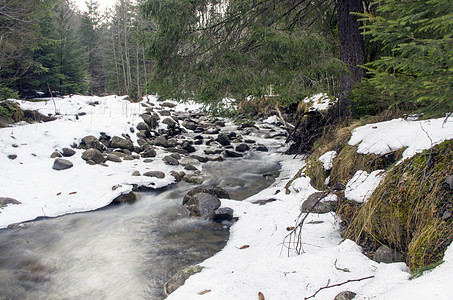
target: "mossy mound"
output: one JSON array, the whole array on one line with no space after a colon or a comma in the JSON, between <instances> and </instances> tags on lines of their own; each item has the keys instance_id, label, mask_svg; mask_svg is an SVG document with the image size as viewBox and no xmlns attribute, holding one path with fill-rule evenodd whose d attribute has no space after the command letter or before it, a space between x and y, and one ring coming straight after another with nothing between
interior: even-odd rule
<instances>
[{"instance_id":1,"label":"mossy mound","mask_svg":"<svg viewBox=\"0 0 453 300\"><path fill-rule=\"evenodd\" d=\"M24 114L18 103L13 102L13 101L6 100L0 102L0 127L4 127L7 124L13 122L18 122L22 120L24 116Z\"/></svg>"},{"instance_id":2,"label":"mossy mound","mask_svg":"<svg viewBox=\"0 0 453 300\"><path fill-rule=\"evenodd\" d=\"M346 237L354 240L365 248L371 248L378 244L386 245L405 254L407 264L413 271L427 266L441 260L447 247L453 241L453 192L445 180L453 174L453 140L445 142L404 161L390 170L383 181L370 198L367 203L361 206L346 233Z\"/></svg>"}]
</instances>

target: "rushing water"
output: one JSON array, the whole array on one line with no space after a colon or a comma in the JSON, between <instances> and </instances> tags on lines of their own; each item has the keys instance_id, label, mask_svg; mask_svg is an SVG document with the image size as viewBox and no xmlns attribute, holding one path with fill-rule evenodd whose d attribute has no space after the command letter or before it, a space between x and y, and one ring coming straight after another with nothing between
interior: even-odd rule
<instances>
[{"instance_id":1,"label":"rushing water","mask_svg":"<svg viewBox=\"0 0 453 300\"><path fill-rule=\"evenodd\" d=\"M229 231L219 225L198 219L177 217L177 213L184 194L194 186L184 183L180 183L160 191L138 194L138 199L134 204L114 205L95 211L36 221L27 223L25 228L7 229L0 231L0 299L163 299L163 284L180 268L200 262L222 249L228 239ZM231 192L233 199L241 200L270 185L278 174L279 165L275 162L266 160L264 155L244 159L204 164L203 173L209 177L208 183L222 186Z\"/></svg>"}]
</instances>

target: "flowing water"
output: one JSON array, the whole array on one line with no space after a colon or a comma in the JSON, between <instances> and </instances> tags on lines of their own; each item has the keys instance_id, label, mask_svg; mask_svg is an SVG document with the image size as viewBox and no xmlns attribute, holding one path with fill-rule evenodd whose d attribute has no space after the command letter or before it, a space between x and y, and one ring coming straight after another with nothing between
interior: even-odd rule
<instances>
[{"instance_id":1,"label":"flowing water","mask_svg":"<svg viewBox=\"0 0 453 300\"><path fill-rule=\"evenodd\" d=\"M182 182L159 191L138 193L138 199L134 204L112 205L100 210L29 222L24 228L6 229L0 231L0 299L163 299L163 284L178 270L188 265L199 263L222 249L229 237L228 229L210 222L192 218L183 218L176 215L184 194L194 186ZM233 199L240 200L258 192L271 184L278 174L279 164L267 158L265 154L260 154L245 159L206 163L203 168L203 174L209 178L207 183L219 185L230 191Z\"/></svg>"}]
</instances>

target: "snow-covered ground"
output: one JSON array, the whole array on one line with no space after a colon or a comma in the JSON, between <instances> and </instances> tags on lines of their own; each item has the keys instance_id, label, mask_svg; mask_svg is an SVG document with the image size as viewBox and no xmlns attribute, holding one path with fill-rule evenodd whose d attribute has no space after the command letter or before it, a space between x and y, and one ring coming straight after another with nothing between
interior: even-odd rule
<instances>
[{"instance_id":1,"label":"snow-covered ground","mask_svg":"<svg viewBox=\"0 0 453 300\"><path fill-rule=\"evenodd\" d=\"M281 174L274 185L242 202L222 199L222 205L233 208L239 220L231 229L230 240L222 251L202 263L203 271L190 277L183 286L170 295L168 299L259 299L259 292L267 299L305 299L319 291L313 299L333 299L339 292L348 290L357 293L356 299L451 299L453 288L449 282L453 269L453 246L448 247L443 264L419 278L411 280L406 266L402 263L387 264L374 262L362 254L360 247L350 240L342 240L339 233L339 219L333 214L310 214L303 228L303 252L300 256L288 249L287 228L295 226L299 215L301 203L316 190L310 185L308 177L301 177L293 181L289 189L291 193L285 194L285 185L303 165L303 161L288 156L282 162ZM51 153L79 142L85 135L99 136L101 131L111 136L125 134L142 119L138 116L146 110L140 103L129 103L121 97L111 96L102 98L74 96L55 99L55 107L52 101L33 103L19 102L24 109L39 109L43 114L59 112L61 116L54 122L16 126L0 129L0 197L9 197L21 201L19 205L10 204L0 209L0 228L41 216L52 216L96 209L106 205L119 194L132 190L132 184L162 186L172 184L173 176L167 176L163 179L130 175L134 171L160 170L168 174L170 170L159 158L147 164L139 160L127 161L120 163L108 162L108 167L87 165L81 158L82 149L69 159L75 166L59 172L52 169L54 159L50 158ZM410 121L399 119L381 123L366 125L355 130L349 144L359 144L360 153L384 153L402 146L409 147L403 156L408 157L441 141L453 138L453 120ZM361 184L361 172L349 185L349 193L364 201L383 174L373 174L373 183ZM323 158L324 165L330 168L334 153L330 153ZM351 282L335 287L318 290L323 287L358 279L364 280ZM175 109L197 109L196 106L179 105ZM274 200L264 205L254 204L256 200ZM99 105L91 106L87 104L99 100ZM74 117L80 112L86 112L85 116ZM16 159L9 159L8 155L17 155ZM151 102L156 101L155 97L148 97ZM135 135L129 134L134 141Z\"/></svg>"}]
</instances>

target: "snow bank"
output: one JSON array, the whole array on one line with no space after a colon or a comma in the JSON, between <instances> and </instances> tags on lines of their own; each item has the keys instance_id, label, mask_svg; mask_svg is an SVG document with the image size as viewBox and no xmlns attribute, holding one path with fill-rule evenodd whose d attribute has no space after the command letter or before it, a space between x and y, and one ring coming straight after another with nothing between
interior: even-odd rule
<instances>
[{"instance_id":1,"label":"snow bank","mask_svg":"<svg viewBox=\"0 0 453 300\"><path fill-rule=\"evenodd\" d=\"M347 199L362 203L367 201L374 191L379 184L382 178L383 178L384 170L376 170L369 174L365 171L359 170L355 174L351 180L350 179L345 188L345 196Z\"/></svg>"}]
</instances>

